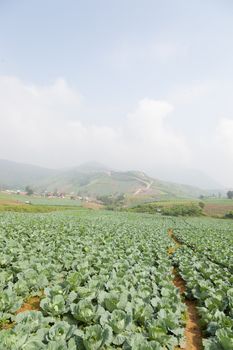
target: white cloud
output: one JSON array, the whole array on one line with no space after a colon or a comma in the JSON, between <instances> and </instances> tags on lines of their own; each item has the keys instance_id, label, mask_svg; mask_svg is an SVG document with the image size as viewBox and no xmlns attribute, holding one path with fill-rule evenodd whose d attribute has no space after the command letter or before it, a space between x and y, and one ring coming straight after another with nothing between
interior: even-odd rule
<instances>
[{"instance_id":1,"label":"white cloud","mask_svg":"<svg viewBox=\"0 0 233 350\"><path fill-rule=\"evenodd\" d=\"M221 148L225 155L231 158L232 161L233 153L233 120L231 119L224 118L222 119L221 119L217 128L217 134L219 141L220 146L221 144Z\"/></svg>"},{"instance_id":2,"label":"white cloud","mask_svg":"<svg viewBox=\"0 0 233 350\"><path fill-rule=\"evenodd\" d=\"M217 129L216 136L216 146L215 144L216 150L215 162L216 170L216 175L220 176L224 179L225 183L232 187L233 187L233 183L232 179L233 175L233 119L226 118L222 118L219 122Z\"/></svg>"},{"instance_id":3,"label":"white cloud","mask_svg":"<svg viewBox=\"0 0 233 350\"><path fill-rule=\"evenodd\" d=\"M88 160L97 160L116 167L146 169L149 165L169 162L182 164L187 163L190 155L184 137L174 132L167 124L166 116L173 112L173 106L167 102L148 99L141 100L133 113L127 115L124 122L118 128L105 125L81 123L82 105L82 98L80 93L69 87L65 80L60 79L48 86L29 85L14 77L0 77L0 119L1 125L0 152L0 158L4 158L37 164L58 167L75 165Z\"/></svg>"},{"instance_id":4,"label":"white cloud","mask_svg":"<svg viewBox=\"0 0 233 350\"><path fill-rule=\"evenodd\" d=\"M169 102L153 100L145 98L139 102L138 106L135 111L127 116L127 122L125 130L127 137L130 141L129 149L134 153L131 157L136 156L139 161L139 158L142 164L147 167L151 164L159 164L168 163L173 164L177 163L182 164L187 164L189 156L188 146L183 136L179 135L176 133L166 125L166 118L173 110L173 106L168 103Z\"/></svg>"},{"instance_id":5,"label":"white cloud","mask_svg":"<svg viewBox=\"0 0 233 350\"><path fill-rule=\"evenodd\" d=\"M205 98L216 90L216 83L213 81L193 81L193 82L189 84L176 86L174 91L168 96L169 100L173 102L176 105L180 104L183 105L187 104L189 105L198 102L200 102L200 99Z\"/></svg>"},{"instance_id":6,"label":"white cloud","mask_svg":"<svg viewBox=\"0 0 233 350\"><path fill-rule=\"evenodd\" d=\"M95 160L120 169L129 169L152 170L164 165L176 167L189 167L201 169L228 185L232 185L233 163L233 120L229 118L217 118L212 125L208 119L209 133L204 133L200 140L195 143L193 138L186 139L186 133L180 131L176 124L177 107L167 101L157 100L145 98L140 100L131 113L126 114L124 120L116 126L102 125L102 119L98 120L94 123L86 122L83 113L86 107L83 102L83 98L79 92L69 86L65 80L59 79L52 84L47 86L29 85L14 77L0 77L0 126L1 130L0 145L0 158L8 159L51 167L74 166L86 161ZM197 86L191 94L195 97L199 90ZM215 129L214 124L218 125Z\"/></svg>"},{"instance_id":7,"label":"white cloud","mask_svg":"<svg viewBox=\"0 0 233 350\"><path fill-rule=\"evenodd\" d=\"M206 135L205 144L203 139L202 147L196 153L196 159L199 154L199 163L213 178L217 179L225 186L232 187L233 183L232 179L233 173L233 119L225 118L219 118L215 129L210 135Z\"/></svg>"}]
</instances>

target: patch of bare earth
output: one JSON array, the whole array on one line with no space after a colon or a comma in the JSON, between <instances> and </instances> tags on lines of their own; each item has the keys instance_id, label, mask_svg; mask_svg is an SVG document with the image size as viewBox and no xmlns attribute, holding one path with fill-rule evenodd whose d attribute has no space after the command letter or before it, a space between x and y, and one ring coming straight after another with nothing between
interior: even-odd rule
<instances>
[{"instance_id":1,"label":"patch of bare earth","mask_svg":"<svg viewBox=\"0 0 233 350\"><path fill-rule=\"evenodd\" d=\"M195 301L184 298L184 302L187 308L186 320L185 333L186 342L184 347L182 347L183 350L203 350L202 341L202 334L201 329L199 325L199 318L197 310L197 306ZM173 271L174 277L173 281L174 285L178 288L181 295L183 297L186 290L186 286L185 282L179 274L177 269L174 268ZM181 244L176 238L173 233L173 229L169 229L168 232L169 236L173 239L177 247L168 248L172 250L167 254L173 254L175 251Z\"/></svg>"},{"instance_id":2,"label":"patch of bare earth","mask_svg":"<svg viewBox=\"0 0 233 350\"><path fill-rule=\"evenodd\" d=\"M222 204L206 203L204 208L204 212L206 215L213 216L222 216L229 212L233 210L233 205L231 204Z\"/></svg>"},{"instance_id":3,"label":"patch of bare earth","mask_svg":"<svg viewBox=\"0 0 233 350\"><path fill-rule=\"evenodd\" d=\"M90 209L99 210L97 209L102 209L103 207L103 205L99 203L93 202L85 202L83 205L83 207Z\"/></svg>"},{"instance_id":4,"label":"patch of bare earth","mask_svg":"<svg viewBox=\"0 0 233 350\"><path fill-rule=\"evenodd\" d=\"M0 326L0 330L7 330L13 328L14 324L13 322L8 322L10 323L6 323Z\"/></svg>"},{"instance_id":5,"label":"patch of bare earth","mask_svg":"<svg viewBox=\"0 0 233 350\"><path fill-rule=\"evenodd\" d=\"M188 300L186 297L183 302L186 304L187 310L186 319L185 336L186 340L185 347L181 349L188 350L201 350L203 349L202 342L202 333L199 324L199 317L197 311L196 302L192 300ZM180 276L176 270L174 268L174 278L173 282L175 286L179 289L181 295L185 295L184 294L186 290L186 286L184 281Z\"/></svg>"},{"instance_id":6,"label":"patch of bare earth","mask_svg":"<svg viewBox=\"0 0 233 350\"><path fill-rule=\"evenodd\" d=\"M168 230L168 235L172 238L175 243L175 246L171 247L168 248L168 254L171 255L174 253L175 253L176 249L180 247L178 246L181 246L181 244L176 238L173 233L173 231L170 227Z\"/></svg>"},{"instance_id":7,"label":"patch of bare earth","mask_svg":"<svg viewBox=\"0 0 233 350\"><path fill-rule=\"evenodd\" d=\"M29 297L21 307L16 311L16 315L23 312L28 311L39 311L40 309L40 297L36 296L34 297ZM7 330L13 328L15 324L15 322L7 322L9 323L2 324L0 327L0 329Z\"/></svg>"},{"instance_id":8,"label":"patch of bare earth","mask_svg":"<svg viewBox=\"0 0 233 350\"><path fill-rule=\"evenodd\" d=\"M14 200L0 199L0 205L6 206L9 205L21 205L24 203L17 201Z\"/></svg>"},{"instance_id":9,"label":"patch of bare earth","mask_svg":"<svg viewBox=\"0 0 233 350\"><path fill-rule=\"evenodd\" d=\"M21 306L21 308L16 311L16 315L17 314L27 311L39 311L40 309L40 297L36 296L35 297L31 297L27 299L25 303Z\"/></svg>"}]
</instances>

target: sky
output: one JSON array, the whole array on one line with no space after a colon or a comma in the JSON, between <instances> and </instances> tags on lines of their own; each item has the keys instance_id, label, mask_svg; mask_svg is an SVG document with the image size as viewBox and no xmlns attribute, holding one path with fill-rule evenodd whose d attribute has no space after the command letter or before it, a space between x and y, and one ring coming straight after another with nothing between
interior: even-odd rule
<instances>
[{"instance_id":1,"label":"sky","mask_svg":"<svg viewBox=\"0 0 233 350\"><path fill-rule=\"evenodd\" d=\"M97 161L119 170L136 169L146 171L156 176L163 169L172 169L168 175L172 178L173 170L195 169L211 177L224 186L233 187L233 2L229 0L57 0L0 0L0 158L54 168L69 167L89 161Z\"/></svg>"}]
</instances>

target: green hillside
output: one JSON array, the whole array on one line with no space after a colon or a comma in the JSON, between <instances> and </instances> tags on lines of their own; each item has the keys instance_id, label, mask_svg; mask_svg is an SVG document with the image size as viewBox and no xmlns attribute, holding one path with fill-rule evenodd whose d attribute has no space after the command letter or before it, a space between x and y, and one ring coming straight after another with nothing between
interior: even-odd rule
<instances>
[{"instance_id":1,"label":"green hillside","mask_svg":"<svg viewBox=\"0 0 233 350\"><path fill-rule=\"evenodd\" d=\"M82 196L86 196L95 198L99 196L104 196L115 195L123 193L127 195L128 201L137 202L163 198L172 198L176 197L181 198L192 198L197 197L201 194L206 193L206 191L190 186L171 183L151 178L142 172L136 171L128 171L124 172L108 170L100 167L91 169L89 163L87 168L83 167L64 171L35 185L38 190L44 190L53 191L56 189L62 192L68 193L73 192Z\"/></svg>"},{"instance_id":2,"label":"green hillside","mask_svg":"<svg viewBox=\"0 0 233 350\"><path fill-rule=\"evenodd\" d=\"M147 201L155 199L174 198L193 198L206 193L206 191L190 186L167 182L152 178L140 171L115 171L97 163L87 163L75 168L63 170L55 170L43 168L6 161L0 161L0 186L12 189L23 188L27 185L31 185L36 192L51 191L56 191L68 193L73 193L94 198L101 196L105 196L121 194L125 194L128 202L136 202Z\"/></svg>"},{"instance_id":3,"label":"green hillside","mask_svg":"<svg viewBox=\"0 0 233 350\"><path fill-rule=\"evenodd\" d=\"M0 187L3 188L19 189L28 185L35 184L46 179L53 176L58 171L41 167L28 164L24 164L0 159Z\"/></svg>"}]
</instances>

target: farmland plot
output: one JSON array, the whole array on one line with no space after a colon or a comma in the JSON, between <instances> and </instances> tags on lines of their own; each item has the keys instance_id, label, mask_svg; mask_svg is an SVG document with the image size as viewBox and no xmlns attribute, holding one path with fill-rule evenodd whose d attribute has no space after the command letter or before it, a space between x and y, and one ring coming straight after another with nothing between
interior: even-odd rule
<instances>
[{"instance_id":1,"label":"farmland plot","mask_svg":"<svg viewBox=\"0 0 233 350\"><path fill-rule=\"evenodd\" d=\"M201 318L201 324L204 336L203 342L205 349L218 350L228 350L233 349L233 244L233 229L231 221L215 220L205 220L193 219L186 221L179 219L173 220L174 235L181 244L174 254L173 259L175 265L179 269L179 273L186 283L188 298L197 300L199 314Z\"/></svg>"},{"instance_id":2,"label":"farmland plot","mask_svg":"<svg viewBox=\"0 0 233 350\"><path fill-rule=\"evenodd\" d=\"M0 219L0 319L1 324L0 339L0 349L8 350L57 349L65 350L84 349L88 350L121 348L126 349L173 349L183 346L186 308L177 289L173 284L173 262L166 251L174 244L166 232L170 224L169 219L155 218L151 216L116 214L92 214L76 216L57 214L42 215L16 214L1 214Z\"/></svg>"},{"instance_id":3,"label":"farmland plot","mask_svg":"<svg viewBox=\"0 0 233 350\"><path fill-rule=\"evenodd\" d=\"M198 315L203 337L202 341L204 350L233 350L233 291L232 262L233 231L231 222L222 220L167 218L151 215L102 212L80 212L76 214L61 213L49 214L0 214L0 349L13 350L33 350L37 349L62 350L84 350L111 349L154 350L200 349L184 341L187 330L186 324L189 317L189 306L192 302ZM177 282L183 284L183 293L176 288Z\"/></svg>"}]
</instances>

